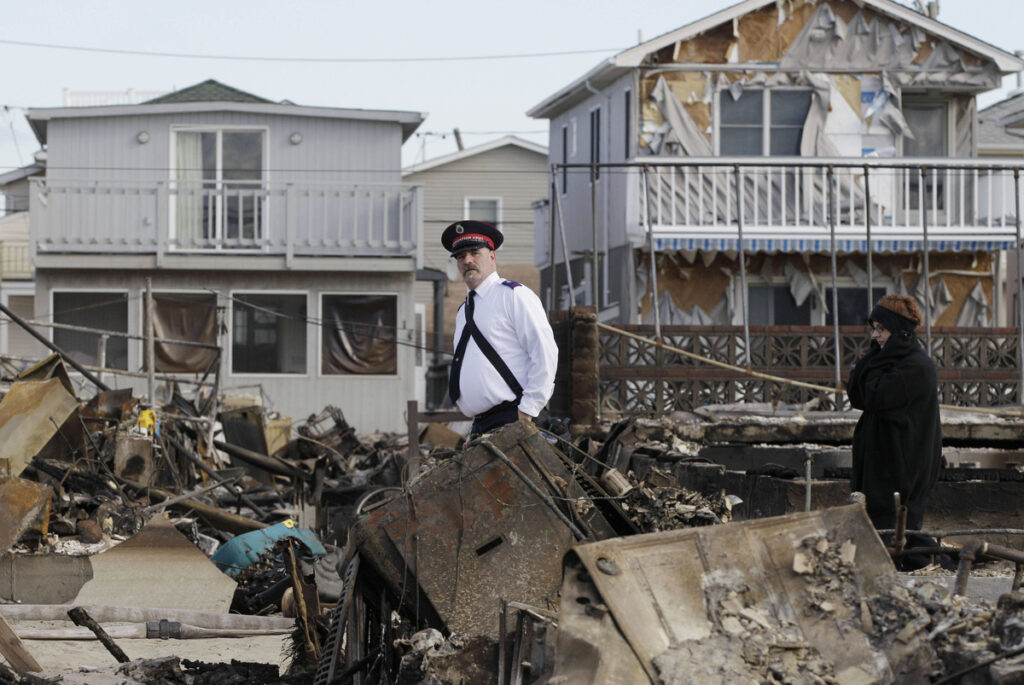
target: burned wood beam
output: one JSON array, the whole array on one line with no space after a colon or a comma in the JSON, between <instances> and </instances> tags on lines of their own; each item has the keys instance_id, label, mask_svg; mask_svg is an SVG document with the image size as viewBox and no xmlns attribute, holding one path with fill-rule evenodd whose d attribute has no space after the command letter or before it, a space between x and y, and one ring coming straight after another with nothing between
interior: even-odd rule
<instances>
[{"instance_id":1,"label":"burned wood beam","mask_svg":"<svg viewBox=\"0 0 1024 685\"><path fill-rule=\"evenodd\" d=\"M248 449L220 441L215 439L214 446L234 457L249 464L263 469L271 473L297 479L308 480L311 475L276 458L261 454Z\"/></svg>"},{"instance_id":2,"label":"burned wood beam","mask_svg":"<svg viewBox=\"0 0 1024 685\"><path fill-rule=\"evenodd\" d=\"M172 508L190 510L194 512L205 520L212 526L230 533L239 534L268 527L267 524L242 516L230 513L213 506L205 504L195 499L186 499L170 505ZM143 488L147 493L169 500L175 498L176 494L154 487Z\"/></svg>"},{"instance_id":3,"label":"burned wood beam","mask_svg":"<svg viewBox=\"0 0 1024 685\"><path fill-rule=\"evenodd\" d=\"M184 444L168 432L164 437L193 464L214 481L225 486L233 495L254 511L260 519L266 519L269 514L252 499L243 493L241 489L233 483L223 479L212 469L208 466L190 450L186 448Z\"/></svg>"},{"instance_id":4,"label":"burned wood beam","mask_svg":"<svg viewBox=\"0 0 1024 685\"><path fill-rule=\"evenodd\" d=\"M107 650L120 663L128 663L130 659L96 621L92 619L83 607L74 607L67 612L68 616L76 625L85 627L92 631Z\"/></svg>"}]
</instances>

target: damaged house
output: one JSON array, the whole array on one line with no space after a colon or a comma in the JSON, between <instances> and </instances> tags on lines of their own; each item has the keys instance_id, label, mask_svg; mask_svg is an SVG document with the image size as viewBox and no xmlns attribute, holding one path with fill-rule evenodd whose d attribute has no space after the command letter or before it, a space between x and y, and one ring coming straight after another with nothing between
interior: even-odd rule
<instances>
[{"instance_id":1,"label":"damaged house","mask_svg":"<svg viewBox=\"0 0 1024 685\"><path fill-rule=\"evenodd\" d=\"M334 404L365 430L398 430L405 422L393 398L412 396L414 385L414 283L420 257L421 210L418 189L401 183L400 146L424 120L422 113L303 106L269 100L211 80L137 104L29 109L26 116L46 155L46 166L29 179L31 250L35 271L34 314L37 321L65 325L52 331L52 340L83 365L108 369L106 379L118 387L145 387L146 354L141 340L102 335L98 330L144 335L146 284L151 282L155 338L217 345L221 350L156 342L155 373L166 380L219 376L220 389L260 394L274 407L301 418Z\"/></svg>"},{"instance_id":2,"label":"damaged house","mask_svg":"<svg viewBox=\"0 0 1024 685\"><path fill-rule=\"evenodd\" d=\"M1016 217L1013 171L1005 162L978 159L979 135L976 95L999 87L1003 76L1024 68L1020 58L890 0L747 0L613 56L531 109L529 116L550 120L549 162L557 166L550 210L537 226L538 242L547 246L542 259L542 297L555 310L578 304L597 306L602 321L687 325L820 326L862 324L872 301L887 293L911 293L924 305L927 327L1013 325Z\"/></svg>"}]
</instances>

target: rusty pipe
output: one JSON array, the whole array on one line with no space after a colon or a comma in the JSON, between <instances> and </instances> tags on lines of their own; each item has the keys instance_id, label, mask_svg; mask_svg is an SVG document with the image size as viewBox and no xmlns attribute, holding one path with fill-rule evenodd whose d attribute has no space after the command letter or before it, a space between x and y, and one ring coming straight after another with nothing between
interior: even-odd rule
<instances>
[{"instance_id":1,"label":"rusty pipe","mask_svg":"<svg viewBox=\"0 0 1024 685\"><path fill-rule=\"evenodd\" d=\"M965 544L961 549L959 553L959 563L953 591L953 595L958 595L965 596L968 582L970 574L971 566L978 556L985 553L987 547L987 543L980 541L972 541Z\"/></svg>"}]
</instances>

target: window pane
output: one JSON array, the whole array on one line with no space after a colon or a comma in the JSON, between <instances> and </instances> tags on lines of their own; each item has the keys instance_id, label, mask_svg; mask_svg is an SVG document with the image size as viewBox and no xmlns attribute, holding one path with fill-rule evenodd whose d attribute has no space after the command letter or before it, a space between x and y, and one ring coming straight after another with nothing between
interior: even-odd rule
<instances>
[{"instance_id":1,"label":"window pane","mask_svg":"<svg viewBox=\"0 0 1024 685\"><path fill-rule=\"evenodd\" d=\"M904 105L903 114L915 138L904 137L903 147L905 156L947 156L947 118L945 104L922 104Z\"/></svg>"},{"instance_id":2,"label":"window pane","mask_svg":"<svg viewBox=\"0 0 1024 685\"><path fill-rule=\"evenodd\" d=\"M800 156L800 146L802 135L802 128L772 128L771 132L770 147L770 154L774 156Z\"/></svg>"},{"instance_id":3,"label":"window pane","mask_svg":"<svg viewBox=\"0 0 1024 685\"><path fill-rule=\"evenodd\" d=\"M762 127L726 127L722 126L720 130L721 137L720 148L720 154L730 156L762 156Z\"/></svg>"},{"instance_id":4,"label":"window pane","mask_svg":"<svg viewBox=\"0 0 1024 685\"><path fill-rule=\"evenodd\" d=\"M807 116L811 102L812 93L808 91L772 90L770 94L771 100L771 122L773 126L779 125L788 126L803 126Z\"/></svg>"},{"instance_id":5,"label":"window pane","mask_svg":"<svg viewBox=\"0 0 1024 685\"><path fill-rule=\"evenodd\" d=\"M397 373L397 297L390 295L323 295L322 300L322 348L321 373L328 375L360 374L391 375Z\"/></svg>"},{"instance_id":6,"label":"window pane","mask_svg":"<svg viewBox=\"0 0 1024 685\"><path fill-rule=\"evenodd\" d=\"M811 297L807 298L801 306L797 306L787 286L781 286L773 288L774 307L772 325L809 325L811 312Z\"/></svg>"},{"instance_id":7,"label":"window pane","mask_svg":"<svg viewBox=\"0 0 1024 685\"><path fill-rule=\"evenodd\" d=\"M763 122L763 90L745 90L738 100L734 100L730 92L721 92L720 97L720 104L721 112L720 123L724 125L737 124L756 125L761 126Z\"/></svg>"},{"instance_id":8,"label":"window pane","mask_svg":"<svg viewBox=\"0 0 1024 685\"><path fill-rule=\"evenodd\" d=\"M498 199L468 199L468 219L473 219L486 222L491 224L497 226L498 222Z\"/></svg>"},{"instance_id":9,"label":"window pane","mask_svg":"<svg viewBox=\"0 0 1024 685\"><path fill-rule=\"evenodd\" d=\"M873 288L870 306L868 301L866 288L854 287L839 287L838 294L839 325L868 325L867 316L873 304L886 294L885 288ZM827 287L825 295L827 304L830 310L826 315L826 325L832 325L833 321L832 310L832 289Z\"/></svg>"},{"instance_id":10,"label":"window pane","mask_svg":"<svg viewBox=\"0 0 1024 685\"><path fill-rule=\"evenodd\" d=\"M239 180L258 181L262 179L262 132L224 132L222 135L223 143L222 160L224 180Z\"/></svg>"},{"instance_id":11,"label":"window pane","mask_svg":"<svg viewBox=\"0 0 1024 685\"><path fill-rule=\"evenodd\" d=\"M232 371L236 373L281 373L302 374L307 372L306 359L307 333L305 295L241 294L236 296L233 304Z\"/></svg>"},{"instance_id":12,"label":"window pane","mask_svg":"<svg viewBox=\"0 0 1024 685\"><path fill-rule=\"evenodd\" d=\"M126 293L83 292L53 292L53 322L126 333L128 330L128 306ZM78 362L87 365L99 365L99 334L68 330L54 329L53 341ZM106 341L106 368L127 370L127 338L111 336Z\"/></svg>"},{"instance_id":13,"label":"window pane","mask_svg":"<svg viewBox=\"0 0 1024 685\"><path fill-rule=\"evenodd\" d=\"M773 288L769 286L748 286L748 300L749 324L756 326L770 325L772 308L773 294Z\"/></svg>"}]
</instances>

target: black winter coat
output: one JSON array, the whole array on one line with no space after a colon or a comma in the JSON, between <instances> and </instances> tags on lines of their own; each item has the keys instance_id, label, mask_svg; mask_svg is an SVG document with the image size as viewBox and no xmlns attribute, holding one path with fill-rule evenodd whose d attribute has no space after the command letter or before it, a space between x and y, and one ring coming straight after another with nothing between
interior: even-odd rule
<instances>
[{"instance_id":1,"label":"black winter coat","mask_svg":"<svg viewBox=\"0 0 1024 685\"><path fill-rule=\"evenodd\" d=\"M941 430L935 366L913 333L893 333L883 348L873 341L869 353L856 364L850 375L847 388L851 405L863 411L854 432L851 489L866 494L866 510L876 528L895 528L895 513L892 493L900 492L902 504L908 507L907 528L920 530L927 498L941 469Z\"/></svg>"}]
</instances>

